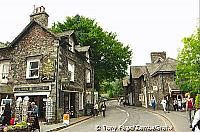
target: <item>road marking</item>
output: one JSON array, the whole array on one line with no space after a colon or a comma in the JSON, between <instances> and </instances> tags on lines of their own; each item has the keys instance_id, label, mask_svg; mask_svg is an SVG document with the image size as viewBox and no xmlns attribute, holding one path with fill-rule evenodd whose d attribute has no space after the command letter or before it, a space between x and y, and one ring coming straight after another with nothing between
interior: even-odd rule
<instances>
[{"instance_id":1,"label":"road marking","mask_svg":"<svg viewBox=\"0 0 200 132\"><path fill-rule=\"evenodd\" d=\"M120 126L123 126L128 120L129 115L130 116L128 112L122 109L118 108L117 109L119 110L125 113L126 113L127 116L125 120Z\"/></svg>"}]
</instances>

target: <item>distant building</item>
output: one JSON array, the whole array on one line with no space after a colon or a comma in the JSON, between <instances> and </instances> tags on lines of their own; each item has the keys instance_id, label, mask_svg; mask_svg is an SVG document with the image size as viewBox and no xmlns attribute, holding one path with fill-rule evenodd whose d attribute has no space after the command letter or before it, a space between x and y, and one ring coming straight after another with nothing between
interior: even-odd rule
<instances>
[{"instance_id":1,"label":"distant building","mask_svg":"<svg viewBox=\"0 0 200 132\"><path fill-rule=\"evenodd\" d=\"M128 97L131 98L132 96L133 104L136 106L150 107L150 102L153 96L155 96L158 105L157 109L161 108L161 107L160 103L164 96L165 97L169 99L171 104L172 104L172 99L177 98L182 98L182 95L180 89L176 86L175 81L176 74L175 76L177 61L174 59L170 58L166 58L166 52L152 52L151 55L151 63L148 63L144 66L131 66L130 69L130 86L127 91L128 91Z\"/></svg>"}]
</instances>

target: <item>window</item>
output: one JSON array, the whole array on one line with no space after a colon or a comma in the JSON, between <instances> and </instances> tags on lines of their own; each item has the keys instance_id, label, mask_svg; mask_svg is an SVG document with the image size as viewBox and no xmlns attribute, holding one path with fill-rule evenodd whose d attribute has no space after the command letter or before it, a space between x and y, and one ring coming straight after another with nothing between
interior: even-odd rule
<instances>
[{"instance_id":1,"label":"window","mask_svg":"<svg viewBox=\"0 0 200 132\"><path fill-rule=\"evenodd\" d=\"M83 93L81 92L79 92L79 110L83 110Z\"/></svg>"},{"instance_id":2,"label":"window","mask_svg":"<svg viewBox=\"0 0 200 132\"><path fill-rule=\"evenodd\" d=\"M74 63L70 61L68 63L68 70L70 73L70 81L73 82L74 82L74 70L75 72Z\"/></svg>"},{"instance_id":3,"label":"window","mask_svg":"<svg viewBox=\"0 0 200 132\"><path fill-rule=\"evenodd\" d=\"M90 80L91 77L91 73L90 70L87 69L86 72L86 83L90 83L91 82L91 78Z\"/></svg>"},{"instance_id":4,"label":"window","mask_svg":"<svg viewBox=\"0 0 200 132\"><path fill-rule=\"evenodd\" d=\"M69 46L69 50L73 52L74 52L74 42L72 38L70 36L69 40L69 44L72 46Z\"/></svg>"},{"instance_id":5,"label":"window","mask_svg":"<svg viewBox=\"0 0 200 132\"><path fill-rule=\"evenodd\" d=\"M5 61L7 62L4 62L0 63L0 79L1 81L0 82L7 83L8 79L9 69L9 62Z\"/></svg>"},{"instance_id":6,"label":"window","mask_svg":"<svg viewBox=\"0 0 200 132\"><path fill-rule=\"evenodd\" d=\"M27 67L26 78L39 78L39 61L40 63L39 59L28 59L27 62Z\"/></svg>"},{"instance_id":7,"label":"window","mask_svg":"<svg viewBox=\"0 0 200 132\"><path fill-rule=\"evenodd\" d=\"M87 50L86 54L87 62L89 63L90 62L89 59L89 52Z\"/></svg>"}]
</instances>

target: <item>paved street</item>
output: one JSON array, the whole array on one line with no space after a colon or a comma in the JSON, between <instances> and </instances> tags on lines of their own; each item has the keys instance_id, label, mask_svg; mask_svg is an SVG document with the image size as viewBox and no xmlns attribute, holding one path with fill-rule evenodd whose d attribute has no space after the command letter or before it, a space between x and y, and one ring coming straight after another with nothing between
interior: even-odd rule
<instances>
[{"instance_id":1,"label":"paved street","mask_svg":"<svg viewBox=\"0 0 200 132\"><path fill-rule=\"evenodd\" d=\"M170 131L172 127L172 123L161 115L165 113L160 114L154 113L147 109L134 107L132 106L125 106L127 107L119 106L117 105L117 101L110 101L112 102L107 102L107 106L108 106L106 113L106 117L105 118L101 116L95 117L77 124L68 127L64 129L60 130L60 132L79 132L77 131L86 132L95 132L99 131L103 132L110 131L124 132L129 130L130 131L142 131L142 127L148 126L152 127L154 126L158 128L159 129L161 125L163 129L163 131ZM147 130L147 128L143 128L143 130ZM166 113L169 114L171 113ZM189 128L188 131L190 130Z\"/></svg>"}]
</instances>

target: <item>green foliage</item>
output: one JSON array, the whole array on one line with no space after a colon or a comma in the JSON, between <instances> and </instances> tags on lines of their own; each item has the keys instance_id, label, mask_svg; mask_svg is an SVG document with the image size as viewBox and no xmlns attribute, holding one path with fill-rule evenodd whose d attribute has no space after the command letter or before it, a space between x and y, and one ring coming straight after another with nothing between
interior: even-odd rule
<instances>
[{"instance_id":1,"label":"green foliage","mask_svg":"<svg viewBox=\"0 0 200 132\"><path fill-rule=\"evenodd\" d=\"M103 31L103 29L92 19L82 16L77 15L73 17L67 17L65 21L62 23L58 22L53 25L51 29L54 32L62 32L70 30L74 30L75 31L78 42L83 46L90 46L91 53L90 58L93 61L91 62L94 67L95 79L95 87L98 89L100 83L101 83L106 80L109 81L113 81L118 78L122 78L127 74L126 71L128 67L131 63L131 59L132 51L131 51L129 46L123 47L123 43L119 42L116 38L117 35L115 33Z\"/></svg>"},{"instance_id":2,"label":"green foliage","mask_svg":"<svg viewBox=\"0 0 200 132\"><path fill-rule=\"evenodd\" d=\"M200 108L200 94L197 94L196 98L195 99L195 106L196 108Z\"/></svg>"},{"instance_id":3,"label":"green foliage","mask_svg":"<svg viewBox=\"0 0 200 132\"><path fill-rule=\"evenodd\" d=\"M176 76L176 82L183 91L185 91L197 93L199 92L200 94L200 28L198 28L196 32L189 37L185 37L182 41L183 41L184 45L183 49L179 52L178 58L178 62Z\"/></svg>"},{"instance_id":4,"label":"green foliage","mask_svg":"<svg viewBox=\"0 0 200 132\"><path fill-rule=\"evenodd\" d=\"M103 94L108 93L110 98L115 97L117 97L123 94L123 90L122 83L121 81L117 79L117 80L111 82L105 81L100 85L101 88L100 93Z\"/></svg>"}]
</instances>

